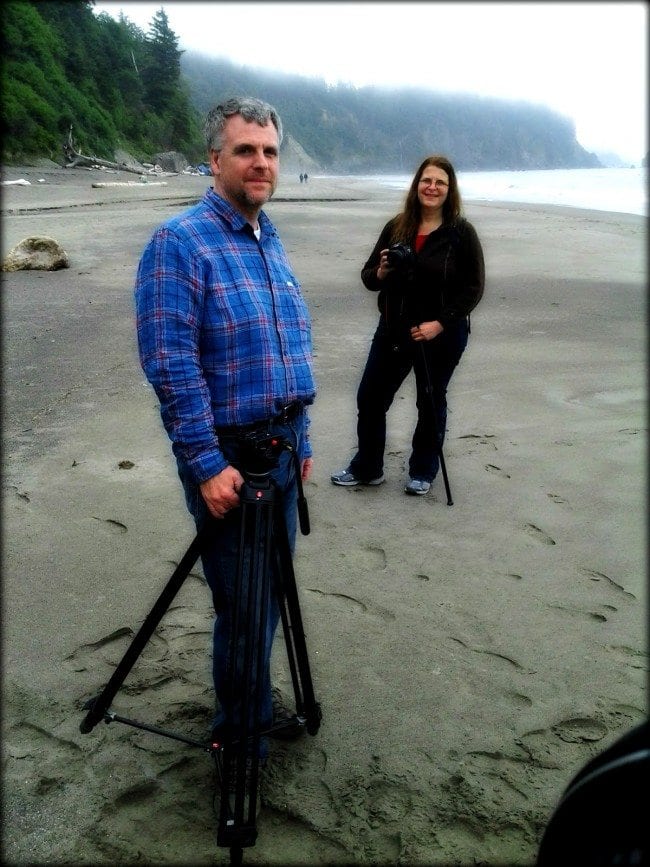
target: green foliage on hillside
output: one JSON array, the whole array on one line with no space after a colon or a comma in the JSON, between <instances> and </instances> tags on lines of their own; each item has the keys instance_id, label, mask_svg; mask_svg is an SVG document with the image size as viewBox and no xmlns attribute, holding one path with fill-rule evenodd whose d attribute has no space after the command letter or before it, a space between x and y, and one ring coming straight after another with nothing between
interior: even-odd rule
<instances>
[{"instance_id":1,"label":"green foliage on hillside","mask_svg":"<svg viewBox=\"0 0 650 867\"><path fill-rule=\"evenodd\" d=\"M85 154L112 160L117 147L129 151L141 161L149 161L155 153L175 149L196 164L206 159L201 126L206 111L223 97L250 94L272 103L280 112L286 130L325 171L344 173L409 172L429 153L444 152L460 170L485 169L570 168L598 166L598 159L577 144L573 123L543 107L470 96L450 95L415 89L388 90L373 87L329 86L323 81L235 66L230 61L181 52L162 6L156 13L146 34L124 16L118 21L103 13L94 15L93 0L10 0L2 6L3 162L18 162L26 157L47 156L59 162L71 127L76 148Z\"/></svg>"},{"instance_id":2,"label":"green foliage on hillside","mask_svg":"<svg viewBox=\"0 0 650 867\"><path fill-rule=\"evenodd\" d=\"M37 155L61 161L62 147L72 126L76 147L84 153L111 160L116 148L122 147L142 159L149 159L152 153L167 150L178 150L202 159L200 119L192 104L180 70L180 51L163 9L157 11L147 35L125 18L116 22L107 14L94 15L91 0L23 2L9 1L2 8L2 31L3 161L12 162Z\"/></svg>"}]
</instances>

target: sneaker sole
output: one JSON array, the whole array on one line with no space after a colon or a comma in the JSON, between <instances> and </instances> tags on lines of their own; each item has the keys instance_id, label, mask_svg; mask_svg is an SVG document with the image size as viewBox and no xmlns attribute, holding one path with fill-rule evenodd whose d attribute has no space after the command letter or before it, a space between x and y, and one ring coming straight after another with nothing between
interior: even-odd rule
<instances>
[{"instance_id":1,"label":"sneaker sole","mask_svg":"<svg viewBox=\"0 0 650 867\"><path fill-rule=\"evenodd\" d=\"M359 480L349 481L343 481L331 479L332 483L338 486L378 486L384 483L385 478L381 478L365 482Z\"/></svg>"},{"instance_id":2,"label":"sneaker sole","mask_svg":"<svg viewBox=\"0 0 650 867\"><path fill-rule=\"evenodd\" d=\"M417 491L406 488L405 487L405 492L407 495L418 496L422 496L426 495L429 491Z\"/></svg>"}]
</instances>

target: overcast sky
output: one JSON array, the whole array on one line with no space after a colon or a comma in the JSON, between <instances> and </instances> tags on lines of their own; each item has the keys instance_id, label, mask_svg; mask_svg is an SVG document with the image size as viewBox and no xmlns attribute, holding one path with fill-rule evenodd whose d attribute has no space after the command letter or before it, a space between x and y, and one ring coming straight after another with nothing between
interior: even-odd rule
<instances>
[{"instance_id":1,"label":"overcast sky","mask_svg":"<svg viewBox=\"0 0 650 867\"><path fill-rule=\"evenodd\" d=\"M610 151L637 165L647 152L647 92L648 4L644 2L507 2L503 3L371 2L204 2L97 2L95 11L107 11L117 19L120 12L146 32L157 9L164 8L181 49L192 50L250 67L293 73L324 80L332 84L415 86L439 91L471 93L544 105L575 121L577 139L587 150Z\"/></svg>"}]
</instances>

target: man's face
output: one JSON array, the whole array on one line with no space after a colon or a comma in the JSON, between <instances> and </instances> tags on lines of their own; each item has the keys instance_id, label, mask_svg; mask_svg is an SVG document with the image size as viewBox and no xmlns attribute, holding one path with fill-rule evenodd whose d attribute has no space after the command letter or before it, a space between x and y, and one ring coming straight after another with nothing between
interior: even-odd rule
<instances>
[{"instance_id":1,"label":"man's face","mask_svg":"<svg viewBox=\"0 0 650 867\"><path fill-rule=\"evenodd\" d=\"M279 150L277 130L271 121L264 127L255 122L247 122L238 114L227 119L223 135L223 146L221 151L210 150L210 164L214 179L214 190L233 205L249 221L256 221L261 208L270 198L277 184L279 168Z\"/></svg>"}]
</instances>

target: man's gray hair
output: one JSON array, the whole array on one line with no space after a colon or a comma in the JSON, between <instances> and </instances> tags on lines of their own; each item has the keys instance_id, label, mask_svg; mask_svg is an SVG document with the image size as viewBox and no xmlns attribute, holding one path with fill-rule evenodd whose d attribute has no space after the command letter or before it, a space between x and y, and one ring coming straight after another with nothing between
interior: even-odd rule
<instances>
[{"instance_id":1,"label":"man's gray hair","mask_svg":"<svg viewBox=\"0 0 650 867\"><path fill-rule=\"evenodd\" d=\"M255 122L262 126L272 122L278 132L278 146L282 144L283 134L282 122L275 108L269 104L253 97L233 97L217 105L210 110L207 116L204 128L208 151L212 149L218 152L223 148L223 133L227 118L238 115L248 122Z\"/></svg>"}]
</instances>

